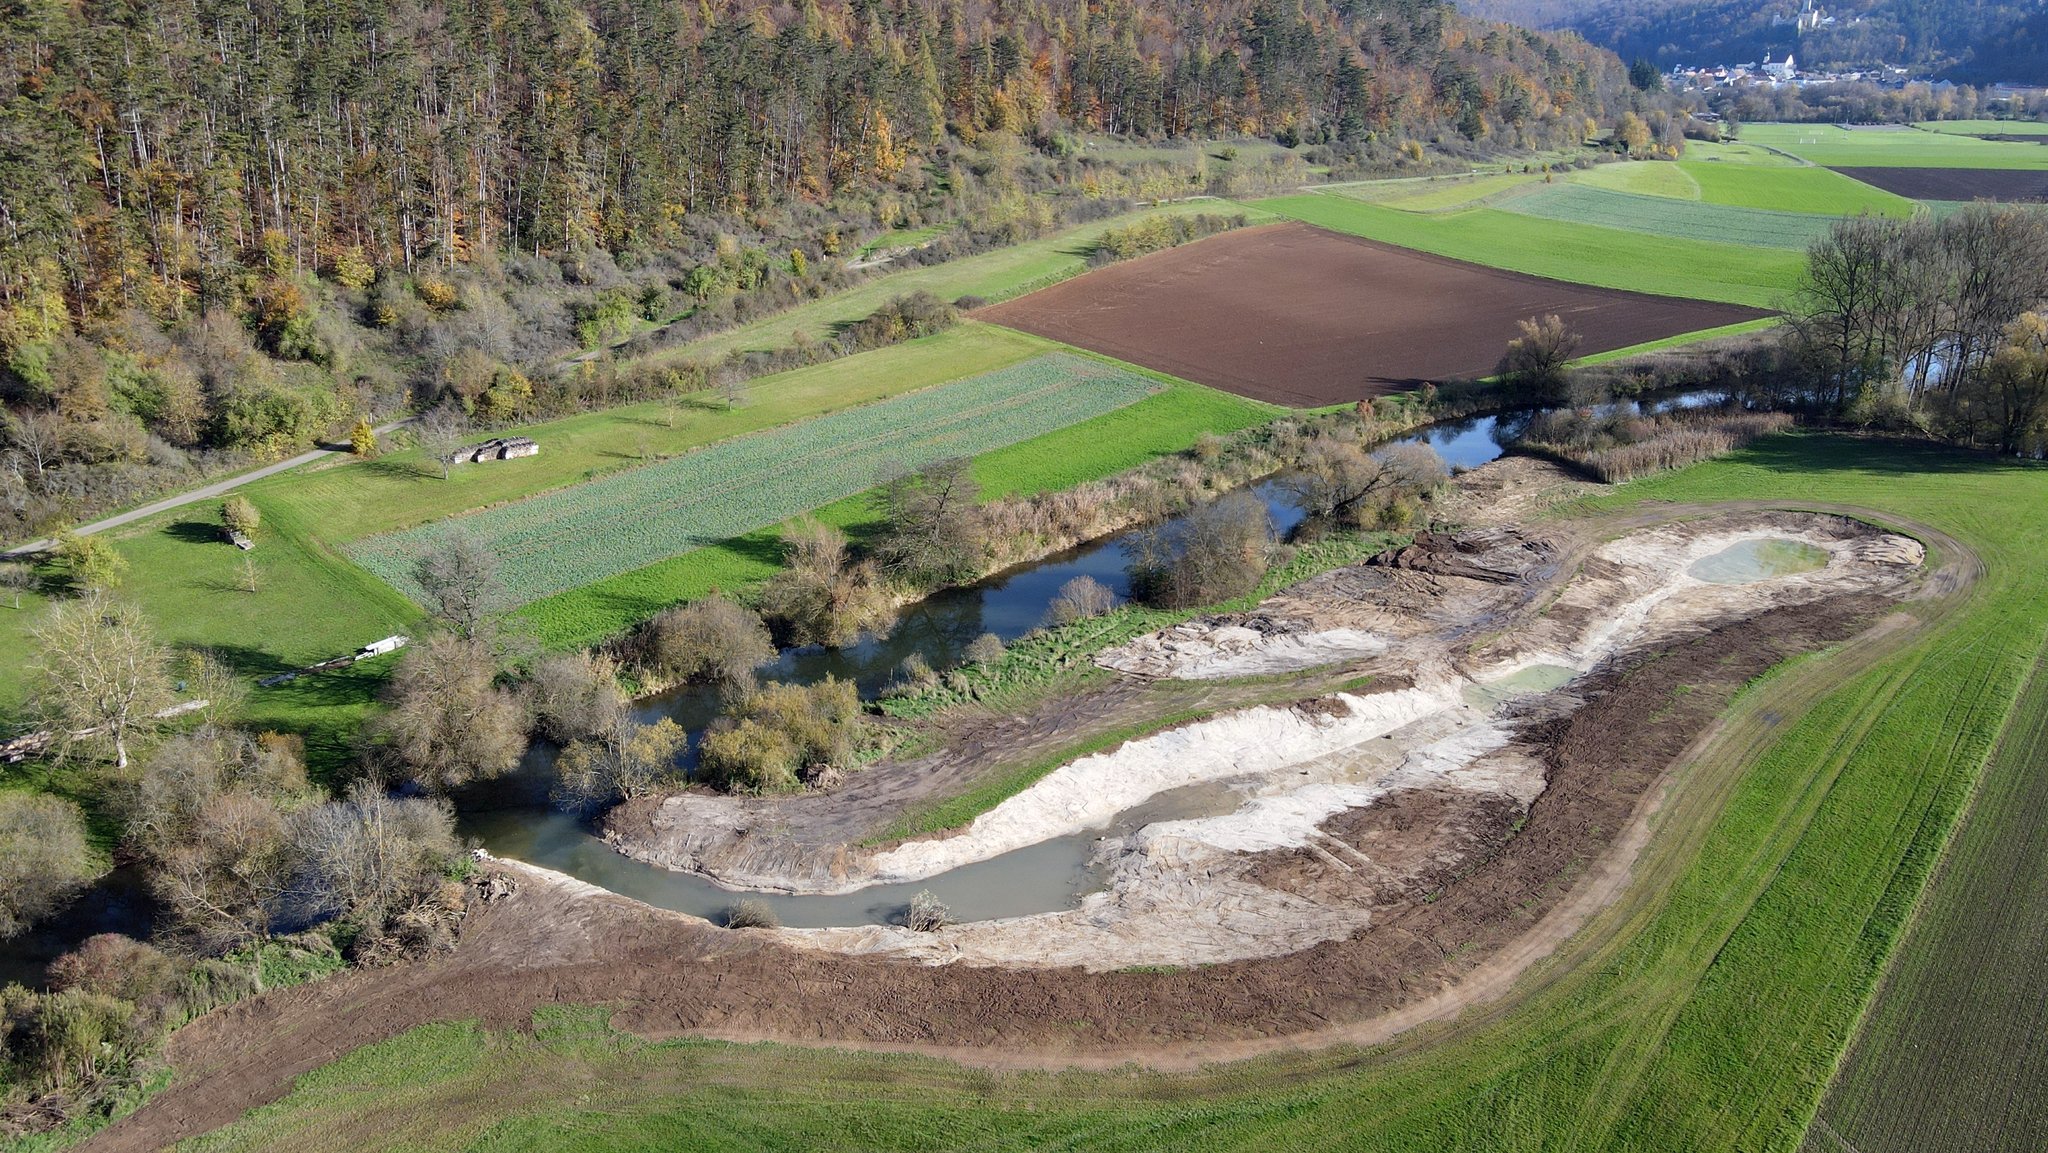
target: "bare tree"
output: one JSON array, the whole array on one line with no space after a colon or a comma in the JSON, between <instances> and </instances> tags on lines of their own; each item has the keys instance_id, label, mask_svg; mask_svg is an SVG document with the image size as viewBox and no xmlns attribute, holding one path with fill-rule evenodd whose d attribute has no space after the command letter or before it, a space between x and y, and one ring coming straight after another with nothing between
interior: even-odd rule
<instances>
[{"instance_id":1,"label":"bare tree","mask_svg":"<svg viewBox=\"0 0 2048 1153\"><path fill-rule=\"evenodd\" d=\"M788 556L786 567L766 583L761 592L762 613L781 627L791 644L850 645L864 632L886 631L894 616L894 605L872 565L851 558L845 536L837 530L807 519L794 528L787 538Z\"/></svg>"},{"instance_id":2,"label":"bare tree","mask_svg":"<svg viewBox=\"0 0 2048 1153\"><path fill-rule=\"evenodd\" d=\"M424 608L464 639L475 638L502 609L509 598L499 577L499 561L488 545L460 526L453 526L415 563L413 578L422 591Z\"/></svg>"},{"instance_id":3,"label":"bare tree","mask_svg":"<svg viewBox=\"0 0 2048 1153\"><path fill-rule=\"evenodd\" d=\"M1133 543L1130 570L1132 589L1146 601L1164 607L1190 607L1223 601L1250 592L1266 572L1274 539L1272 523L1264 504L1240 489L1190 511L1181 520L1140 533Z\"/></svg>"},{"instance_id":4,"label":"bare tree","mask_svg":"<svg viewBox=\"0 0 2048 1153\"><path fill-rule=\"evenodd\" d=\"M37 489L43 490L47 471L61 462L70 440L70 429L62 417L54 411L27 409L5 415L4 426L9 444L32 469Z\"/></svg>"},{"instance_id":5,"label":"bare tree","mask_svg":"<svg viewBox=\"0 0 2048 1153\"><path fill-rule=\"evenodd\" d=\"M612 732L627 720L628 702L617 681L617 664L605 655L579 652L548 655L535 666L530 681L530 702L539 730L551 739L563 744Z\"/></svg>"},{"instance_id":6,"label":"bare tree","mask_svg":"<svg viewBox=\"0 0 2048 1153\"><path fill-rule=\"evenodd\" d=\"M468 422L459 409L443 406L431 410L417 418L415 425L418 442L430 459L438 463L442 479L448 480L456 452L468 434Z\"/></svg>"},{"instance_id":7,"label":"bare tree","mask_svg":"<svg viewBox=\"0 0 2048 1153\"><path fill-rule=\"evenodd\" d=\"M173 701L168 652L157 644L137 610L96 591L77 600L54 605L32 631L36 655L28 670L33 701L47 724L53 728L60 756L81 744L111 749L117 767L127 767L130 742L160 725L157 715Z\"/></svg>"},{"instance_id":8,"label":"bare tree","mask_svg":"<svg viewBox=\"0 0 2048 1153\"><path fill-rule=\"evenodd\" d=\"M1553 388L1560 382L1565 367L1581 342L1581 335L1569 329L1556 314L1518 321L1520 336L1511 340L1497 368L1498 375L1520 388L1531 391Z\"/></svg>"},{"instance_id":9,"label":"bare tree","mask_svg":"<svg viewBox=\"0 0 2048 1153\"><path fill-rule=\"evenodd\" d=\"M1331 521L1356 520L1370 502L1401 493L1429 488L1443 481L1448 473L1439 455L1427 445L1411 444L1390 445L1369 453L1356 442L1325 435L1317 437L1306 446L1296 469L1283 482L1296 496L1309 516Z\"/></svg>"},{"instance_id":10,"label":"bare tree","mask_svg":"<svg viewBox=\"0 0 2048 1153\"><path fill-rule=\"evenodd\" d=\"M495 685L496 667L492 653L481 641L440 633L410 647L398 665L386 695L392 709L375 722L374 730L384 738L400 765L423 785L442 790L474 780L498 776L516 766L527 745L528 714L519 697Z\"/></svg>"},{"instance_id":11,"label":"bare tree","mask_svg":"<svg viewBox=\"0 0 2048 1153\"><path fill-rule=\"evenodd\" d=\"M369 781L354 781L343 799L309 807L297 815L288 831L293 867L290 894L295 915L304 919L341 915L365 922L379 922L392 910L438 885L443 867L459 853L452 806L438 798L392 798Z\"/></svg>"},{"instance_id":12,"label":"bare tree","mask_svg":"<svg viewBox=\"0 0 2048 1153\"><path fill-rule=\"evenodd\" d=\"M954 457L933 464L920 471L888 479L880 492L880 509L886 526L874 550L891 576L925 587L976 575L984 559L986 531L979 510L979 486L972 476L972 461Z\"/></svg>"},{"instance_id":13,"label":"bare tree","mask_svg":"<svg viewBox=\"0 0 2048 1153\"><path fill-rule=\"evenodd\" d=\"M33 564L25 561L0 561L0 589L11 595L14 609L20 610L23 593L34 589L39 582Z\"/></svg>"},{"instance_id":14,"label":"bare tree","mask_svg":"<svg viewBox=\"0 0 2048 1153\"><path fill-rule=\"evenodd\" d=\"M57 797L17 791L0 793L0 940L11 937L60 908L94 873L86 838L83 815L75 804Z\"/></svg>"}]
</instances>

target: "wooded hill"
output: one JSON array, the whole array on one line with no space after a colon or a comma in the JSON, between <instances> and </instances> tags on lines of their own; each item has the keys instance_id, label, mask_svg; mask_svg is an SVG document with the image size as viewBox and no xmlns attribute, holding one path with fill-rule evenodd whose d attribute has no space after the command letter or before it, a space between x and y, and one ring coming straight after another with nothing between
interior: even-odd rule
<instances>
[{"instance_id":1,"label":"wooded hill","mask_svg":"<svg viewBox=\"0 0 2048 1153\"><path fill-rule=\"evenodd\" d=\"M1579 41L1472 22L1433 0L1111 0L1101 3L869 0L802 5L657 0L200 0L178 3L9 4L0 22L0 387L16 429L0 496L20 521L54 461L169 460L189 449L280 452L416 389L470 338L415 339L396 379L355 380L382 349L379 328L432 328L502 284L540 275L512 259L564 262L541 278L567 291L604 288L611 256L662 254L680 290L696 262L782 267L795 247L826 264L839 244L905 224L986 174L958 169L986 137L1024 143L1047 181L1071 192L1086 181L1076 131L1143 137L1267 135L1340 170L1423 163L1422 146L1454 149L1571 146L1633 96L1618 60ZM21 416L56 413L60 444L23 466ZM516 339L490 353L532 371L563 348ZM698 299L748 287L697 279ZM523 314L515 329L568 332Z\"/></svg>"}]
</instances>

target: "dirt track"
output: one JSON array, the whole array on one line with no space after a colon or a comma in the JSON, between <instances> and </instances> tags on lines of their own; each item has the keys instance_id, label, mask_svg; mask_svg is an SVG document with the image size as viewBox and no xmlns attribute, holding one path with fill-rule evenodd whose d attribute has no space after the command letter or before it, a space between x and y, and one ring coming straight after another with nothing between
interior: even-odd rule
<instances>
[{"instance_id":1,"label":"dirt track","mask_svg":"<svg viewBox=\"0 0 2048 1153\"><path fill-rule=\"evenodd\" d=\"M1453 825L1486 856L1465 875L1415 887L1405 904L1360 934L1288 956L1167 973L932 967L782 948L769 933L732 933L511 865L521 890L513 899L476 910L454 955L398 969L356 973L251 1001L195 1022L173 1040L179 1083L86 1147L143 1150L219 1126L288 1089L291 1079L353 1049L427 1021L478 1018L497 1026L522 1027L544 1003L615 1004L619 1026L652 1036L684 1034L915 1049L991 1065L1148 1063L1185 1066L1315 1042L1369 1043L1499 994L1622 889L1664 775L1709 731L1740 684L1783 659L1857 634L1889 602L1859 596L1774 611L1695 636L1666 651L1680 658L1618 660L1585 690L1586 706L1535 730L1552 778L1517 833L1498 827L1503 814L1482 804L1451 814L1437 796L1407 796L1377 815L1346 816L1325 826L1332 837L1379 852L1374 838L1399 823ZM1324 863L1311 854L1271 853L1259 866L1312 885ZM1968 579L1967 555L1943 549L1951 564L1928 583L1940 595Z\"/></svg>"},{"instance_id":2,"label":"dirt track","mask_svg":"<svg viewBox=\"0 0 2048 1153\"><path fill-rule=\"evenodd\" d=\"M1253 398L1299 406L1349 402L1434 381L1490 375L1522 319L1556 313L1584 337L1580 353L1599 352L1771 315L1763 310L1574 285L1428 255L1295 223L1241 230L1102 269L977 313L977 318L1038 334Z\"/></svg>"},{"instance_id":3,"label":"dirt track","mask_svg":"<svg viewBox=\"0 0 2048 1153\"><path fill-rule=\"evenodd\" d=\"M1949 201L1987 200L2011 202L2048 200L2048 172L2020 170L1953 168L1881 167L1844 167L1835 171L1894 194L1914 199Z\"/></svg>"}]
</instances>

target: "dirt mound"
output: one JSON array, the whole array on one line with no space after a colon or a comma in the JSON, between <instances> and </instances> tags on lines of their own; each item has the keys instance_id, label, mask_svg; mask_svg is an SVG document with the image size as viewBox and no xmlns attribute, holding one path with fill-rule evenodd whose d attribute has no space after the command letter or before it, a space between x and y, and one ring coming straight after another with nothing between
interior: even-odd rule
<instances>
[{"instance_id":1,"label":"dirt mound","mask_svg":"<svg viewBox=\"0 0 2048 1153\"><path fill-rule=\"evenodd\" d=\"M1409 545L1392 549L1368 559L1367 564L1504 585L1522 581L1534 565L1548 558L1556 551L1552 545L1505 530L1481 531L1453 534L1424 530L1416 533ZM1501 567L1489 567L1488 560L1493 560Z\"/></svg>"}]
</instances>

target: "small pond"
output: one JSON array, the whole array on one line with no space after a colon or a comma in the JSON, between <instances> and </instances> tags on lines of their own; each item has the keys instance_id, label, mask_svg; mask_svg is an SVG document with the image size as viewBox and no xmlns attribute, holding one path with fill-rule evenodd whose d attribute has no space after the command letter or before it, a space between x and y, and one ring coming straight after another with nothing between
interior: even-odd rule
<instances>
[{"instance_id":1,"label":"small pond","mask_svg":"<svg viewBox=\"0 0 2048 1153\"><path fill-rule=\"evenodd\" d=\"M1740 541L1718 552L1694 561L1687 569L1688 575L1703 582L1718 584L1743 584L1820 570L1829 563L1830 555L1826 550L1804 542L1779 538L1761 538Z\"/></svg>"}]
</instances>

